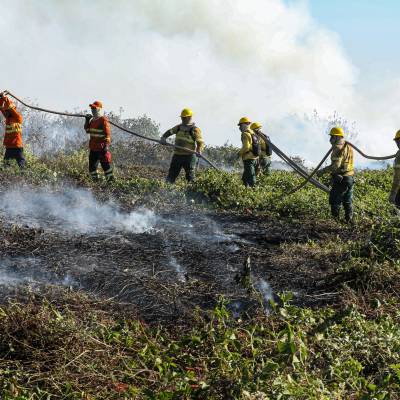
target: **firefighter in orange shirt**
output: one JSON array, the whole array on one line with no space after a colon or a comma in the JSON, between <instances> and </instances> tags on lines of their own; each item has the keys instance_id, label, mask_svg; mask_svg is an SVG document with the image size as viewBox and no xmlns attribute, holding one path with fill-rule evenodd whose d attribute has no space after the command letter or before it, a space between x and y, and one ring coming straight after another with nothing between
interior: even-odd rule
<instances>
[{"instance_id":1,"label":"firefighter in orange shirt","mask_svg":"<svg viewBox=\"0 0 400 400\"><path fill-rule=\"evenodd\" d=\"M4 165L10 165L10 160L15 159L19 167L23 168L26 162L23 154L22 127L23 117L16 109L16 105L6 96L7 92L0 93L0 110L5 119L5 131L3 143L6 150L4 156Z\"/></svg>"},{"instance_id":2,"label":"firefighter in orange shirt","mask_svg":"<svg viewBox=\"0 0 400 400\"><path fill-rule=\"evenodd\" d=\"M100 101L96 101L89 105L91 109L92 115L90 114L86 115L86 119L84 127L85 131L90 135L89 146L90 151L89 156L89 174L93 180L98 180L99 176L97 170L99 162L100 163L104 172L106 180L110 181L114 180L112 162L110 148L110 143L111 139L110 132L110 125L107 118L102 115L102 104Z\"/></svg>"}]
</instances>

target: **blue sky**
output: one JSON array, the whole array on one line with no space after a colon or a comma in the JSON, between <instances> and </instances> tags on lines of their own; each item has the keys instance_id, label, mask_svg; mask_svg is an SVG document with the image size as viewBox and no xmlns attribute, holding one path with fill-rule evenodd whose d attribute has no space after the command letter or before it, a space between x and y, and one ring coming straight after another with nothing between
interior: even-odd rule
<instances>
[{"instance_id":1,"label":"blue sky","mask_svg":"<svg viewBox=\"0 0 400 400\"><path fill-rule=\"evenodd\" d=\"M311 14L319 24L337 33L340 37L347 54L353 63L359 70L361 82L372 79L392 78L399 74L400 53L399 49L400 27L400 0L309 0Z\"/></svg>"}]
</instances>

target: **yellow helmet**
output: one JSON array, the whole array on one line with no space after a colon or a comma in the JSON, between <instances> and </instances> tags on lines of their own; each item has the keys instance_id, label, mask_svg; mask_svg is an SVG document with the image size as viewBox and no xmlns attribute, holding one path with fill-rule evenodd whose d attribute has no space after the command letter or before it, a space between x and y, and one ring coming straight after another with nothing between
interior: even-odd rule
<instances>
[{"instance_id":1,"label":"yellow helmet","mask_svg":"<svg viewBox=\"0 0 400 400\"><path fill-rule=\"evenodd\" d=\"M399 140L400 138L400 130L398 131L397 132L395 136L394 140Z\"/></svg>"},{"instance_id":2,"label":"yellow helmet","mask_svg":"<svg viewBox=\"0 0 400 400\"><path fill-rule=\"evenodd\" d=\"M333 136L344 137L344 130L340 127L333 127L330 131L330 136Z\"/></svg>"},{"instance_id":3,"label":"yellow helmet","mask_svg":"<svg viewBox=\"0 0 400 400\"><path fill-rule=\"evenodd\" d=\"M184 117L191 117L193 116L193 112L190 108L186 108L184 109L183 109L180 116L183 118Z\"/></svg>"},{"instance_id":4,"label":"yellow helmet","mask_svg":"<svg viewBox=\"0 0 400 400\"><path fill-rule=\"evenodd\" d=\"M242 117L239 121L238 125L243 124L251 124L251 123L250 119L246 117Z\"/></svg>"},{"instance_id":5,"label":"yellow helmet","mask_svg":"<svg viewBox=\"0 0 400 400\"><path fill-rule=\"evenodd\" d=\"M262 125L258 122L254 122L250 125L250 129L255 130L262 128Z\"/></svg>"}]
</instances>

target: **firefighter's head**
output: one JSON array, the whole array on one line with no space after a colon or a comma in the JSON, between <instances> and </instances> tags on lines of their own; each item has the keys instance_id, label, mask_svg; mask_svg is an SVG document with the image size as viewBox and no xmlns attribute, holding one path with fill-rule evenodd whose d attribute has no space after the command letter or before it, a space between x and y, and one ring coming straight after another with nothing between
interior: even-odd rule
<instances>
[{"instance_id":1,"label":"firefighter's head","mask_svg":"<svg viewBox=\"0 0 400 400\"><path fill-rule=\"evenodd\" d=\"M183 109L180 116L182 121L182 124L185 125L189 125L192 121L193 116L193 112L191 109L187 108Z\"/></svg>"},{"instance_id":2,"label":"firefighter's head","mask_svg":"<svg viewBox=\"0 0 400 400\"><path fill-rule=\"evenodd\" d=\"M102 102L98 101L94 101L93 103L88 106L90 106L93 117L96 118L102 115L102 111L103 107Z\"/></svg>"}]
</instances>

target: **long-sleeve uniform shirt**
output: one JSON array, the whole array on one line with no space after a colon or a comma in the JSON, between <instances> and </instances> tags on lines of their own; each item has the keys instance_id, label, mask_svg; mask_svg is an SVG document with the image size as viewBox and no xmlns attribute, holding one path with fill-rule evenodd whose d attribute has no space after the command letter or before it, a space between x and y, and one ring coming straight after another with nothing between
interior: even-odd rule
<instances>
[{"instance_id":1,"label":"long-sleeve uniform shirt","mask_svg":"<svg viewBox=\"0 0 400 400\"><path fill-rule=\"evenodd\" d=\"M398 151L396 157L394 161L394 170L393 181L392 185L391 194L392 196L396 196L400 189L400 151Z\"/></svg>"},{"instance_id":2,"label":"long-sleeve uniform shirt","mask_svg":"<svg viewBox=\"0 0 400 400\"><path fill-rule=\"evenodd\" d=\"M194 151L202 151L204 147L204 142L202 136L201 130L193 124L187 125L180 124L172 128L163 134L163 138L167 138L175 134L175 145L181 147L185 148L192 151L192 152L179 149L175 148L174 155L189 155Z\"/></svg>"},{"instance_id":3,"label":"long-sleeve uniform shirt","mask_svg":"<svg viewBox=\"0 0 400 400\"><path fill-rule=\"evenodd\" d=\"M248 160L254 160L258 158L257 156L253 154L252 149L252 142L253 144L252 136L254 133L252 130L248 129L244 132L242 132L241 139L242 143L242 147L239 153L243 161Z\"/></svg>"},{"instance_id":4,"label":"long-sleeve uniform shirt","mask_svg":"<svg viewBox=\"0 0 400 400\"><path fill-rule=\"evenodd\" d=\"M343 142L338 144L334 146L331 155L331 163L332 164L319 171L319 175L329 172L333 175L352 176L354 175L354 157L353 150L349 144L343 141Z\"/></svg>"},{"instance_id":5,"label":"long-sleeve uniform shirt","mask_svg":"<svg viewBox=\"0 0 400 400\"><path fill-rule=\"evenodd\" d=\"M5 132L4 136L3 145L7 148L23 148L22 135L22 127L23 117L16 109L11 106L10 100L6 96L0 104L1 105L0 110L5 118Z\"/></svg>"},{"instance_id":6,"label":"long-sleeve uniform shirt","mask_svg":"<svg viewBox=\"0 0 400 400\"><path fill-rule=\"evenodd\" d=\"M90 135L89 145L89 149L93 151L102 151L105 147L105 146L110 144L111 140L111 133L109 121L106 117L102 116L103 117L93 118L88 122L85 122L84 130Z\"/></svg>"}]
</instances>

